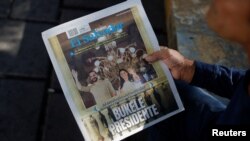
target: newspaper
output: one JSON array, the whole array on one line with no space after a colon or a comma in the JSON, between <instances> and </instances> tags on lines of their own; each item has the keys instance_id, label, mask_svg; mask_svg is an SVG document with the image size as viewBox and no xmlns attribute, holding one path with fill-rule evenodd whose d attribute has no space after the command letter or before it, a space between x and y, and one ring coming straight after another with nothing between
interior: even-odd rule
<instances>
[{"instance_id":1,"label":"newspaper","mask_svg":"<svg viewBox=\"0 0 250 141\"><path fill-rule=\"evenodd\" d=\"M144 10L140 0L129 0L97 12L71 21L60 25L43 32L42 36L51 60L67 101L71 109L79 127L86 141L98 141L103 140L107 141L123 139L157 123L184 110L184 108L180 99L171 75L169 69L161 61L150 64L143 59L146 55L160 49L155 35Z\"/></svg>"}]
</instances>

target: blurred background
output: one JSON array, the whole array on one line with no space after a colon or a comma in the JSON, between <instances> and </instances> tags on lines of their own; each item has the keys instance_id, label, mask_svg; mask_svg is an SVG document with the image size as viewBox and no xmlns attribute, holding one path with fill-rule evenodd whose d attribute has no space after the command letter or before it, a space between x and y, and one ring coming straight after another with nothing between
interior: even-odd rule
<instances>
[{"instance_id":1,"label":"blurred background","mask_svg":"<svg viewBox=\"0 0 250 141\"><path fill-rule=\"evenodd\" d=\"M124 1L125 0L1 0L0 3L0 141L84 141L66 101L54 71L41 37L41 32L52 27L71 20L88 14ZM160 45L168 46L178 50L187 57L211 63L215 63L232 67L243 68L247 68L246 57L242 52L240 47L236 48L237 44L226 41L218 36L208 28L204 19L204 15L208 7L210 0L142 0L143 5L159 41ZM135 138L128 138L125 140L135 140ZM143 140L143 135L137 137Z\"/></svg>"}]
</instances>

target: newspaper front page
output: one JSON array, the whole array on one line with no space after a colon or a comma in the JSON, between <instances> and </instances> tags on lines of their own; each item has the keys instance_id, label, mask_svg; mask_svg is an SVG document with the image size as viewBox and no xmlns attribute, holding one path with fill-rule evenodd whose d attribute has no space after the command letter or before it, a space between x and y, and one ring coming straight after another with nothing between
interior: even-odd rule
<instances>
[{"instance_id":1,"label":"newspaper front page","mask_svg":"<svg viewBox=\"0 0 250 141\"><path fill-rule=\"evenodd\" d=\"M42 36L65 96L85 140L90 141L104 141L119 140L123 139L184 110L183 106L175 86L171 75L166 65L161 62L150 64L144 60L145 56L159 49L158 42L140 1L138 0L130 0L92 14L76 19L43 32Z\"/></svg>"}]
</instances>

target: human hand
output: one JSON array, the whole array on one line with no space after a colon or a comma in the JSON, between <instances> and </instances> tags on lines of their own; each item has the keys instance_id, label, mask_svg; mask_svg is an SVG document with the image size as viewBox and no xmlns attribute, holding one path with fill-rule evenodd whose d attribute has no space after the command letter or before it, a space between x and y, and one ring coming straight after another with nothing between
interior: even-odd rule
<instances>
[{"instance_id":1,"label":"human hand","mask_svg":"<svg viewBox=\"0 0 250 141\"><path fill-rule=\"evenodd\" d=\"M189 83L191 82L194 74L195 68L194 61L186 58L178 52L176 50L170 49L166 47L161 47L161 51L157 51L145 57L145 60L151 63L157 61L157 60L161 60L168 66L170 71L172 74L173 78L177 80L181 80L185 81Z\"/></svg>"},{"instance_id":2,"label":"human hand","mask_svg":"<svg viewBox=\"0 0 250 141\"><path fill-rule=\"evenodd\" d=\"M133 68L129 68L126 70L130 73L128 74L131 74L135 82L136 81L140 81L140 78L137 74Z\"/></svg>"},{"instance_id":3,"label":"human hand","mask_svg":"<svg viewBox=\"0 0 250 141\"><path fill-rule=\"evenodd\" d=\"M133 75L136 74L133 68L128 68L127 71L131 74Z\"/></svg>"}]
</instances>

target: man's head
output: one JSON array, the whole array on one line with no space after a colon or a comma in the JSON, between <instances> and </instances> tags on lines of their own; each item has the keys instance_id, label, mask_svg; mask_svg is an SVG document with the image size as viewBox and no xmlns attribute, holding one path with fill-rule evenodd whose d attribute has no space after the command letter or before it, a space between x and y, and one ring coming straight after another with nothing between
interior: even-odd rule
<instances>
[{"instance_id":1,"label":"man's head","mask_svg":"<svg viewBox=\"0 0 250 141\"><path fill-rule=\"evenodd\" d=\"M250 47L250 0L213 0L209 10L207 14L207 21L209 26L221 36L227 39L238 42L239 43L246 47Z\"/></svg>"},{"instance_id":2,"label":"man's head","mask_svg":"<svg viewBox=\"0 0 250 141\"><path fill-rule=\"evenodd\" d=\"M89 71L89 80L92 85L94 83L97 82L98 78L98 76L96 72L95 71L91 71L90 73Z\"/></svg>"}]
</instances>

